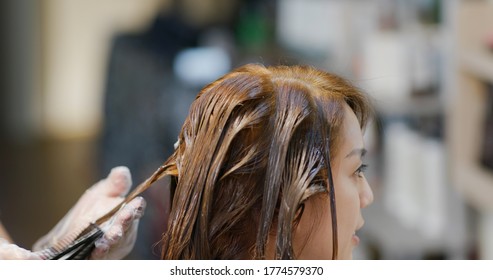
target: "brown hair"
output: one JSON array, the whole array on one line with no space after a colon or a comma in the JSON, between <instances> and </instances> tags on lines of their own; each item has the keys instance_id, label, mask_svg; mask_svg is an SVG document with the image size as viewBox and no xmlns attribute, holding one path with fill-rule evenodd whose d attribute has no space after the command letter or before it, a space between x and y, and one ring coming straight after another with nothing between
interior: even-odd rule
<instances>
[{"instance_id":1,"label":"brown hair","mask_svg":"<svg viewBox=\"0 0 493 280\"><path fill-rule=\"evenodd\" d=\"M189 114L182 128L175 151L162 167L164 174L172 176L172 202L167 231L163 236L162 258L167 259L265 259L267 238L274 232L276 239L276 259L296 259L292 246L292 233L303 212L304 202L315 194L326 193L330 196L333 231L333 258L337 258L337 228L334 193L330 163L339 144L339 133L344 116L344 104L348 104L356 115L362 128L366 125L370 108L368 99L353 86L340 77L307 66L288 66L266 67L259 65L246 65L231 72L203 88L191 106Z\"/></svg>"}]
</instances>

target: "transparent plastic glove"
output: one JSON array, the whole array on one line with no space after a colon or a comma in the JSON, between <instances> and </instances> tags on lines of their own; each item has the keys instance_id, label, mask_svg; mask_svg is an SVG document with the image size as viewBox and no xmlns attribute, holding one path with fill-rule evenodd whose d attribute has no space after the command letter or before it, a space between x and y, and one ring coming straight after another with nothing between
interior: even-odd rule
<instances>
[{"instance_id":1,"label":"transparent plastic glove","mask_svg":"<svg viewBox=\"0 0 493 280\"><path fill-rule=\"evenodd\" d=\"M34 253L28 250L21 248L14 244L9 243L8 241L2 238L0 238L0 260L39 260L40 258Z\"/></svg>"},{"instance_id":2,"label":"transparent plastic glove","mask_svg":"<svg viewBox=\"0 0 493 280\"><path fill-rule=\"evenodd\" d=\"M33 250L38 251L50 247L71 237L77 235L80 230L89 224L105 214L123 201L123 198L128 192L132 183L130 172L127 167L117 167L112 169L107 178L97 183L86 191L74 206L50 232L35 243ZM120 259L126 256L132 249L136 239L138 222L145 208L145 200L141 197L137 197L120 209L113 218L101 226L102 230L106 233L100 239L96 241L96 248L92 251L91 259Z\"/></svg>"},{"instance_id":3,"label":"transparent plastic glove","mask_svg":"<svg viewBox=\"0 0 493 280\"><path fill-rule=\"evenodd\" d=\"M110 221L102 226L102 228L105 233L102 238L98 239L95 243L95 248L92 253L91 259L121 259L130 253L135 243L137 235L137 231L139 220L142 216L145 208L145 200L141 197L137 197L120 209Z\"/></svg>"}]
</instances>

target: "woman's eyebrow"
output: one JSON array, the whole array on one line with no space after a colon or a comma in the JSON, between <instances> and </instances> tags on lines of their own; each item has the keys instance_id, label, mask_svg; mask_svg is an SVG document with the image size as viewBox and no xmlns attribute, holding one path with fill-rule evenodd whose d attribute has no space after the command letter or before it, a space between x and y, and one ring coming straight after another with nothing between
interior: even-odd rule
<instances>
[{"instance_id":1,"label":"woman's eyebrow","mask_svg":"<svg viewBox=\"0 0 493 280\"><path fill-rule=\"evenodd\" d=\"M358 149L353 149L350 153L346 155L346 158L356 155L359 155L361 159L363 156L364 158L364 156L367 152L367 150L363 148L356 148Z\"/></svg>"}]
</instances>

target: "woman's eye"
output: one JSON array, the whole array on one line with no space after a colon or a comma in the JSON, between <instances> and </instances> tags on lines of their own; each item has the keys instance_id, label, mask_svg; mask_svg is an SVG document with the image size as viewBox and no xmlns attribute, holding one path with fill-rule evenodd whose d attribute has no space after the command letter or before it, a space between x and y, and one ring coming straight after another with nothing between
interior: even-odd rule
<instances>
[{"instance_id":1,"label":"woman's eye","mask_svg":"<svg viewBox=\"0 0 493 280\"><path fill-rule=\"evenodd\" d=\"M361 164L355 172L356 175L360 177L363 177L363 174L366 170L368 166L368 165L365 164Z\"/></svg>"}]
</instances>

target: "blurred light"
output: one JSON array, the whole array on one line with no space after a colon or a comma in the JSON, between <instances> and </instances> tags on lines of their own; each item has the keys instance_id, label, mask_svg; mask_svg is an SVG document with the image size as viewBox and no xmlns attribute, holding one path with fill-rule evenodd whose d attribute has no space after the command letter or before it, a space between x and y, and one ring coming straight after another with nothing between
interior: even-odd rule
<instances>
[{"instance_id":1,"label":"blurred light","mask_svg":"<svg viewBox=\"0 0 493 280\"><path fill-rule=\"evenodd\" d=\"M175 59L174 64L174 71L176 76L185 83L193 87L200 87L215 80L216 79L225 74L231 69L231 62L230 58L226 52L220 48L214 47L200 47L194 48L187 49L179 53Z\"/></svg>"}]
</instances>

